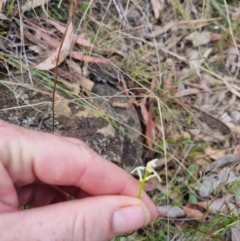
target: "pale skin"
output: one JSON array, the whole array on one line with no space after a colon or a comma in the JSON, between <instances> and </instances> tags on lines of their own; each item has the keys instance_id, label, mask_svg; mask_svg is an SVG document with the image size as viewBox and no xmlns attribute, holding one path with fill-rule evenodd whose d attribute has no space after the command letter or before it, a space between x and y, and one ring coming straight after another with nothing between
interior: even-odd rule
<instances>
[{"instance_id":1,"label":"pale skin","mask_svg":"<svg viewBox=\"0 0 240 241\"><path fill-rule=\"evenodd\" d=\"M112 237L137 229L157 218L157 211L155 206L147 195L143 193L140 199L136 198L139 187L139 182L126 172L110 162L105 160L92 150L82 141L72 138L60 137L55 135L28 130L5 122L0 120L0 226L1 240L7 240L24 241L28 240L51 241L60 240L77 241L95 241L107 240ZM20 211L19 207L26 203L36 208ZM74 196L77 200L67 201L66 192Z\"/></svg>"}]
</instances>

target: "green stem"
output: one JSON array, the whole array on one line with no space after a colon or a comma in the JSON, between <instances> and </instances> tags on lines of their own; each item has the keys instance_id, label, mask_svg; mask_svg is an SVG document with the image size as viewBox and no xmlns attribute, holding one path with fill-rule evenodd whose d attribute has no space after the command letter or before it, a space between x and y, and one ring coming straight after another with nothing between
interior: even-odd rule
<instances>
[{"instance_id":1,"label":"green stem","mask_svg":"<svg viewBox=\"0 0 240 241\"><path fill-rule=\"evenodd\" d=\"M141 198L142 191L147 180L146 180L149 174L148 170L147 172L146 170L142 180L140 182L140 186L138 192L137 198L141 199L139 198Z\"/></svg>"}]
</instances>

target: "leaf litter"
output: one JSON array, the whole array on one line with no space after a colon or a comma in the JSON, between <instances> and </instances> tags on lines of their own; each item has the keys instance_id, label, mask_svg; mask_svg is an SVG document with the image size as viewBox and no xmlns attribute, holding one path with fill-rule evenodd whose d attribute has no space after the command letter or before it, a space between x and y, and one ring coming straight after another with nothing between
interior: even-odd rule
<instances>
[{"instance_id":1,"label":"leaf litter","mask_svg":"<svg viewBox=\"0 0 240 241\"><path fill-rule=\"evenodd\" d=\"M240 24L238 20L240 15L239 5L234 1L222 4L212 0L212 4L195 0L189 1L152 0L144 2L126 1L97 1L93 6L85 1L81 2L74 20L69 25L61 19L54 19L52 12L55 1L30 1L21 6L24 23L11 23L12 29L17 29L23 24L25 41L23 45L19 32L10 32L1 39L0 49L3 54L11 54L22 60L21 52L16 45L27 48L27 58L31 66L39 70L50 71L58 66L60 76L66 80L64 85L78 95L80 85L85 91L91 91L94 82L85 71L91 63L102 63L100 70L104 69L105 80L110 79L110 84L115 85L131 98L131 102L121 106L117 103L111 103L121 108L127 108L133 104L138 108L144 129L145 143L144 161L159 157L158 171L163 181L160 185L153 180L146 187L158 207L160 219L154 234L159 230L167 230L167 238L187 236L172 233L175 227L182 228L178 220L190 228L189 219L197 221L200 230L204 231L201 225L214 219L214 215L221 213L218 224L212 227L215 231L222 230L221 221L236 223L229 215L239 209L239 151L240 115L239 56L240 40L238 34ZM1 6L1 13L8 17L0 20L8 22L12 15L16 19L20 13L6 14L10 4L7 0ZM232 236L237 237L238 225L232 229ZM63 1L62 9L70 7L68 2ZM172 222L170 226L162 221L163 217ZM75 24L83 17L80 28ZM15 36L18 42L14 42L9 36ZM150 233L146 227L145 234ZM56 58L60 52L60 59ZM196 233L196 240L200 240ZM91 11L85 12L88 7ZM98 81L102 81L100 75Z\"/></svg>"}]
</instances>

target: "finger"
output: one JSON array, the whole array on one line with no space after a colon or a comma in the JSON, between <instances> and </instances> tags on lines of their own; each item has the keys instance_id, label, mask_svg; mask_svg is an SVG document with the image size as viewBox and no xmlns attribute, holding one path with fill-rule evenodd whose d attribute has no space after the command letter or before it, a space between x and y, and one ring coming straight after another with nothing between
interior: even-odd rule
<instances>
[{"instance_id":1,"label":"finger","mask_svg":"<svg viewBox=\"0 0 240 241\"><path fill-rule=\"evenodd\" d=\"M19 200L19 206L22 206L26 204L30 205L32 207L38 207L50 204L52 204L69 200L67 194L58 188L54 186L51 186L43 184L32 184L25 186L21 187L17 187L17 191Z\"/></svg>"},{"instance_id":2,"label":"finger","mask_svg":"<svg viewBox=\"0 0 240 241\"><path fill-rule=\"evenodd\" d=\"M3 154L0 150L0 212L10 211L13 210L15 211L18 207L19 206L18 201L17 194L14 185L8 172L1 161L1 157Z\"/></svg>"},{"instance_id":3,"label":"finger","mask_svg":"<svg viewBox=\"0 0 240 241\"><path fill-rule=\"evenodd\" d=\"M91 195L107 195L111 194L137 196L139 184L133 177L120 168L108 161L104 159L79 140L73 141L53 135L29 130L0 121L0 145L1 161L7 170L11 178L16 185L25 185L33 183L36 179L51 185L61 185L74 186L78 187ZM144 192L142 198L146 203L152 214L152 219L157 218L157 211L154 205ZM7 184L4 188L8 188Z\"/></svg>"},{"instance_id":4,"label":"finger","mask_svg":"<svg viewBox=\"0 0 240 241\"><path fill-rule=\"evenodd\" d=\"M1 240L16 240L16 236L18 240L35 240L37 236L39 241L51 240L88 241L97 241L106 240L120 234L135 230L143 226L150 221L150 214L147 210L143 202L139 199L125 196L106 196L102 197L93 197L80 200L76 200L30 210L6 214L2 214L0 220L0 224Z\"/></svg>"}]
</instances>

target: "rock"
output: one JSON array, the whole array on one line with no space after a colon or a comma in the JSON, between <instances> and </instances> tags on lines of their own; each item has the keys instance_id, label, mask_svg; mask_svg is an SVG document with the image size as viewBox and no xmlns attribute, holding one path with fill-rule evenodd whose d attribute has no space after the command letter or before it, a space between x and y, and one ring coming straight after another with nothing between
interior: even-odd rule
<instances>
[{"instance_id":1,"label":"rock","mask_svg":"<svg viewBox=\"0 0 240 241\"><path fill-rule=\"evenodd\" d=\"M128 102L128 98L118 90L105 83L96 83L87 105L80 97L73 99L57 90L55 100L55 134L71 137L79 138L88 144L93 149L105 158L117 164L129 172L136 166L142 165L142 161L141 126L137 112L133 105L128 108L113 107L110 101L123 103ZM31 129L47 132L51 132L52 128L52 111L51 90L42 84L36 82L33 87L29 85L25 84L18 85L8 80L9 83L3 85L0 81L0 119Z\"/></svg>"}]
</instances>

